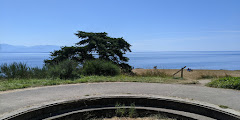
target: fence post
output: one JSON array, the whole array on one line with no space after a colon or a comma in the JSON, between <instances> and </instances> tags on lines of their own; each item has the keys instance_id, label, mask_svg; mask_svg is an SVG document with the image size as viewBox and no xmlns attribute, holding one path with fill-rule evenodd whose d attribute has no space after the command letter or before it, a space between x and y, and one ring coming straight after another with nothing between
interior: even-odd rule
<instances>
[{"instance_id":1,"label":"fence post","mask_svg":"<svg viewBox=\"0 0 240 120\"><path fill-rule=\"evenodd\" d=\"M183 80L183 71L185 67L186 69L186 66L180 69L180 70L173 74L173 78L174 76L175 75L181 71L181 77Z\"/></svg>"},{"instance_id":2,"label":"fence post","mask_svg":"<svg viewBox=\"0 0 240 120\"><path fill-rule=\"evenodd\" d=\"M183 68L181 71L181 77L183 80Z\"/></svg>"}]
</instances>

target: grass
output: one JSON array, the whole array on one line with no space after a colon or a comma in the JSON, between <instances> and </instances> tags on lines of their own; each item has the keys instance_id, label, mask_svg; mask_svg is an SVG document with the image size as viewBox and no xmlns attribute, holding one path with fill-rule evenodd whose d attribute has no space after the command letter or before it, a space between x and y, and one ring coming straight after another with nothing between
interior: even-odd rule
<instances>
[{"instance_id":1,"label":"grass","mask_svg":"<svg viewBox=\"0 0 240 120\"><path fill-rule=\"evenodd\" d=\"M176 119L166 117L166 116L159 114L153 114L149 116L149 115L145 117L140 117L135 107L135 103L131 103L130 108L126 109L125 106L125 104L117 103L116 102L115 108L116 108L115 112L116 116L111 118L104 118L92 119L95 120L174 120Z\"/></svg>"},{"instance_id":2,"label":"grass","mask_svg":"<svg viewBox=\"0 0 240 120\"><path fill-rule=\"evenodd\" d=\"M232 77L232 76L225 73L225 75L221 75L211 74L204 74L206 75L202 74L199 78L200 79L210 79L219 78L228 77Z\"/></svg>"},{"instance_id":3,"label":"grass","mask_svg":"<svg viewBox=\"0 0 240 120\"><path fill-rule=\"evenodd\" d=\"M220 88L224 88L233 89L240 90L240 77L223 77L225 78L220 78L216 80L214 80L207 84L207 86L211 87Z\"/></svg>"},{"instance_id":4,"label":"grass","mask_svg":"<svg viewBox=\"0 0 240 120\"><path fill-rule=\"evenodd\" d=\"M219 107L225 109L230 108L228 106L220 105L219 106Z\"/></svg>"},{"instance_id":5,"label":"grass","mask_svg":"<svg viewBox=\"0 0 240 120\"><path fill-rule=\"evenodd\" d=\"M217 76L215 75L202 75L197 79L210 79L217 78Z\"/></svg>"},{"instance_id":6,"label":"grass","mask_svg":"<svg viewBox=\"0 0 240 120\"><path fill-rule=\"evenodd\" d=\"M240 72L236 70L235 71L225 70L193 70L192 72L188 72L185 68L184 70L184 74L183 75L184 79L194 80L201 79L214 79L224 77L230 77L228 76L236 77L240 77ZM171 76L180 69L157 69L158 71L163 72L168 75ZM133 72L139 75L144 74L146 74L146 72L151 70L154 71L153 69L134 69ZM175 78L180 78L181 74L179 73L175 75Z\"/></svg>"},{"instance_id":7,"label":"grass","mask_svg":"<svg viewBox=\"0 0 240 120\"><path fill-rule=\"evenodd\" d=\"M154 77L152 76L157 77L169 77L172 75L166 74L167 73L161 70L153 69L154 70L149 69L151 70L147 70L143 72L140 74L136 74L137 76L148 77Z\"/></svg>"},{"instance_id":8,"label":"grass","mask_svg":"<svg viewBox=\"0 0 240 120\"><path fill-rule=\"evenodd\" d=\"M169 77L164 78L160 77L150 77L132 76L120 75L118 76L82 76L81 78L73 80L52 79L16 79L4 80L0 80L0 91L3 91L17 89L34 87L47 86L57 85L66 84L86 83L101 82L137 82L156 83L180 83L185 81L179 80L175 80Z\"/></svg>"},{"instance_id":9,"label":"grass","mask_svg":"<svg viewBox=\"0 0 240 120\"><path fill-rule=\"evenodd\" d=\"M174 83L181 84L198 84L197 80L193 78L193 76L198 77L205 74L207 76L217 75L218 77L213 79L218 79L209 83L207 86L221 88L240 89L239 81L240 75L239 76L239 71L233 71L211 70L195 70L192 72L184 72L184 79L182 79L172 78L171 74L175 72L177 70L159 70L161 69L154 70L138 69L134 69L134 71L135 75L129 75L107 76L81 76L81 78L72 80L52 79L38 79L34 78L16 79L0 79L0 91L4 91L9 90L26 88L35 87L48 86L66 84L86 83L101 82L135 82L156 83L165 83L170 84ZM229 77L219 78L219 76L227 76L225 75L237 76L239 77Z\"/></svg>"}]
</instances>

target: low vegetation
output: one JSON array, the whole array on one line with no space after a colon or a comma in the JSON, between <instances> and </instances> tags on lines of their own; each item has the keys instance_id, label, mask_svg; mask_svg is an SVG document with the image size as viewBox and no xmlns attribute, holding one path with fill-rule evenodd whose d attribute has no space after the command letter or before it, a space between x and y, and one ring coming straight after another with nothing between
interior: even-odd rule
<instances>
[{"instance_id":1,"label":"low vegetation","mask_svg":"<svg viewBox=\"0 0 240 120\"><path fill-rule=\"evenodd\" d=\"M198 84L199 82L193 79L185 78L187 79L177 79L172 77L170 72L168 70L150 69L143 71L142 69L140 72L135 69L132 74L126 74L125 72L121 72L121 69L115 64L111 62L102 60L94 60L86 61L86 63L82 65L72 60L66 60L54 65L48 65L41 68L36 67L32 68L27 66L25 63L21 63L3 64L0 67L0 91L4 91L8 90L25 88L42 86L46 86L66 84L86 83L99 82L130 82L163 83L167 83L172 84L170 83L189 84ZM208 86L213 87L225 88L236 89L240 90L239 77L230 77L225 74L225 78L219 78L215 80L208 84ZM198 74L194 72L185 72L187 78L189 74Z\"/></svg>"},{"instance_id":2,"label":"low vegetation","mask_svg":"<svg viewBox=\"0 0 240 120\"><path fill-rule=\"evenodd\" d=\"M55 65L51 65L47 66L48 70L47 68L48 74L46 74L46 78L50 78L55 79L59 78L62 79L74 79L79 78L81 73L80 74L81 69L79 64L76 62L72 60L65 60L61 62L60 63Z\"/></svg>"},{"instance_id":3,"label":"low vegetation","mask_svg":"<svg viewBox=\"0 0 240 120\"><path fill-rule=\"evenodd\" d=\"M14 62L15 63L9 64L9 65L5 63L0 66L0 78L3 79L3 78L8 79L25 79L36 78L41 79L46 77L47 71L46 67L40 68L36 67L32 68L27 66L25 63L20 63L22 62L18 63Z\"/></svg>"},{"instance_id":4,"label":"low vegetation","mask_svg":"<svg viewBox=\"0 0 240 120\"><path fill-rule=\"evenodd\" d=\"M0 91L4 91L8 90L26 88L32 87L47 86L57 85L66 84L87 83L100 82L137 82L156 83L180 83L185 81L172 79L170 78L153 77L149 77L131 76L123 75L119 75L117 76L81 76L81 78L76 79L72 80L56 79L18 79L0 80Z\"/></svg>"},{"instance_id":5,"label":"low vegetation","mask_svg":"<svg viewBox=\"0 0 240 120\"><path fill-rule=\"evenodd\" d=\"M227 106L223 105L219 105L219 107L225 109L230 108Z\"/></svg>"},{"instance_id":6,"label":"low vegetation","mask_svg":"<svg viewBox=\"0 0 240 120\"><path fill-rule=\"evenodd\" d=\"M82 71L84 75L97 75L102 76L100 75L107 76L112 76L119 75L120 73L120 68L116 65L109 61L107 61L96 59L98 60L92 60L88 61L83 64L83 68Z\"/></svg>"},{"instance_id":7,"label":"low vegetation","mask_svg":"<svg viewBox=\"0 0 240 120\"><path fill-rule=\"evenodd\" d=\"M203 74L198 78L201 79L208 79L221 78L226 77L230 77L232 76L225 73L225 75L221 75L211 74Z\"/></svg>"},{"instance_id":8,"label":"low vegetation","mask_svg":"<svg viewBox=\"0 0 240 120\"><path fill-rule=\"evenodd\" d=\"M151 76L158 77L169 77L172 75L166 74L166 72L155 69L151 70L153 69L148 69L150 70L147 70L144 72L140 74L136 74L136 75L144 77L153 77Z\"/></svg>"},{"instance_id":9,"label":"low vegetation","mask_svg":"<svg viewBox=\"0 0 240 120\"><path fill-rule=\"evenodd\" d=\"M143 115L138 114L136 109L135 107L135 103L133 103L128 107L125 106L125 104L117 103L116 102L115 109L116 107L115 113L115 117L109 118L103 118L105 117L99 118L94 118L90 120L175 120L177 119L166 117L165 115L159 114L146 115L146 117L140 117L143 116ZM92 116L94 116L93 114Z\"/></svg>"},{"instance_id":10,"label":"low vegetation","mask_svg":"<svg viewBox=\"0 0 240 120\"><path fill-rule=\"evenodd\" d=\"M225 78L220 78L216 80L214 80L207 84L207 86L212 87L220 88L224 88L233 89L240 90L240 77L223 77Z\"/></svg>"},{"instance_id":11,"label":"low vegetation","mask_svg":"<svg viewBox=\"0 0 240 120\"><path fill-rule=\"evenodd\" d=\"M24 63L20 63L4 64L0 66L0 91L4 91L8 90L33 87L43 86L47 86L65 84L71 84L91 82L141 82L162 83L182 83L185 81L173 79L163 72L155 70L151 71L148 71L144 74L138 75L140 74L126 74L125 72L121 72L121 69L115 64L111 62L102 60L93 60L87 61L82 65L72 60L67 60L51 65L47 65L42 68L36 68L38 67L33 68L29 67Z\"/></svg>"},{"instance_id":12,"label":"low vegetation","mask_svg":"<svg viewBox=\"0 0 240 120\"><path fill-rule=\"evenodd\" d=\"M82 65L77 62L73 60L65 60L56 64L51 65L47 65L42 68L35 67L33 68L29 67L24 63L20 63L4 64L0 66L0 79L10 80L15 79L63 79L65 80L70 79L72 80L80 78L80 76L85 75L114 76L119 75L120 73L120 68L115 64L109 61L100 60L96 59L97 60L93 60L87 61Z\"/></svg>"}]
</instances>

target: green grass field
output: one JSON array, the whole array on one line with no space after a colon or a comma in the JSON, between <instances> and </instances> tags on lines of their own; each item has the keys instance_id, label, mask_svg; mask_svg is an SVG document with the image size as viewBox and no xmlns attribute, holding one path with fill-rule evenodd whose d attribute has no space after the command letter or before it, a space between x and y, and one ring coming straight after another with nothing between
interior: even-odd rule
<instances>
[{"instance_id":1,"label":"green grass field","mask_svg":"<svg viewBox=\"0 0 240 120\"><path fill-rule=\"evenodd\" d=\"M142 82L161 83L179 83L184 82L184 80L174 79L170 77L164 77L166 78L158 77L148 77L132 76L120 75L118 76L82 76L81 78L73 80L69 80L53 79L20 79L4 80L0 80L0 91L4 91L8 90L26 88L32 87L47 86L57 85L66 84L87 83L100 82Z\"/></svg>"}]
</instances>

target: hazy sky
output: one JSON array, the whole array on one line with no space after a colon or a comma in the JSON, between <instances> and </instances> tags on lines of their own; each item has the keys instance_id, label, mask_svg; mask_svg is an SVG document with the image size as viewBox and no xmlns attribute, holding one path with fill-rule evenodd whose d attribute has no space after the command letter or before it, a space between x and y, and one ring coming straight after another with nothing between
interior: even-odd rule
<instances>
[{"instance_id":1,"label":"hazy sky","mask_svg":"<svg viewBox=\"0 0 240 120\"><path fill-rule=\"evenodd\" d=\"M24 45L28 46L39 45L75 45L73 44L80 40L73 34L79 30L89 32L107 32L112 37L122 37L133 45L131 49L138 51L221 51L230 50L228 51L240 50L240 0L0 0L0 43L15 45Z\"/></svg>"}]
</instances>

